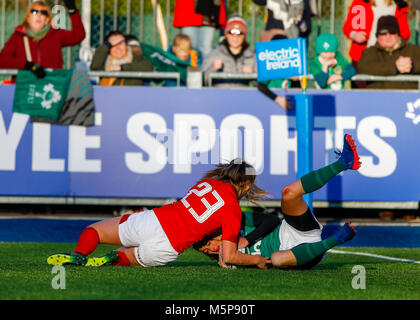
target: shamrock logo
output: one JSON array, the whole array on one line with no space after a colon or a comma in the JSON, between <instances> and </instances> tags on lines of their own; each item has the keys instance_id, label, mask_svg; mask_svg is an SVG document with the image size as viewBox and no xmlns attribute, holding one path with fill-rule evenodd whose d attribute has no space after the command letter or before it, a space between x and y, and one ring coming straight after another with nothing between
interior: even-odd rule
<instances>
[{"instance_id":1,"label":"shamrock logo","mask_svg":"<svg viewBox=\"0 0 420 320\"><path fill-rule=\"evenodd\" d=\"M42 99L41 106L46 109L51 109L53 103L60 101L61 97L61 95L59 91L55 90L54 85L50 83L50 84L45 85L43 88L43 93L36 92L36 96Z\"/></svg>"}]
</instances>

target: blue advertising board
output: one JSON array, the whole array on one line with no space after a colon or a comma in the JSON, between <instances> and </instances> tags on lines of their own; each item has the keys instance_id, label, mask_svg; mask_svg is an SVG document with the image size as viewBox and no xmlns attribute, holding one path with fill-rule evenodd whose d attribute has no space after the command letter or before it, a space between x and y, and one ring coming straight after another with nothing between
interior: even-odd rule
<instances>
[{"instance_id":1,"label":"blue advertising board","mask_svg":"<svg viewBox=\"0 0 420 320\"><path fill-rule=\"evenodd\" d=\"M303 76L307 75L308 68L307 65L307 59L306 38L295 38L293 39L275 40L264 42L257 42L255 46L257 65L257 75L258 81L289 78L297 76Z\"/></svg>"},{"instance_id":2,"label":"blue advertising board","mask_svg":"<svg viewBox=\"0 0 420 320\"><path fill-rule=\"evenodd\" d=\"M62 126L31 122L27 115L12 113L14 86L0 86L0 196L54 196L120 198L164 198L181 197L208 170L216 164L239 156L253 164L259 173L257 184L271 193L273 200L280 199L282 188L296 179L297 151L296 117L293 110L286 112L275 103L256 90L246 90L127 87L95 87L96 123L95 127ZM417 120L420 116L420 96L419 92L365 91L309 91L313 96L314 129L313 134L314 147L313 168L316 169L336 160L334 150L342 147L344 132L354 137L363 166L357 171L348 171L332 179L327 186L313 193L315 201L420 201L420 125ZM287 94L300 93L292 90Z\"/></svg>"}]
</instances>

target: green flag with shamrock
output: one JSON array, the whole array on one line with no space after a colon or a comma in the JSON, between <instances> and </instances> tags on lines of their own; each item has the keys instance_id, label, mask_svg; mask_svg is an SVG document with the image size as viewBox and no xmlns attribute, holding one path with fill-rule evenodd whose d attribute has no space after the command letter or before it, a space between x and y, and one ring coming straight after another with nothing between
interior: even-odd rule
<instances>
[{"instance_id":1,"label":"green flag with shamrock","mask_svg":"<svg viewBox=\"0 0 420 320\"><path fill-rule=\"evenodd\" d=\"M73 72L72 70L46 70L47 76L43 78L39 78L30 71L23 70L19 70L16 83L13 108L13 112L22 113L33 116L56 120L59 118L62 108L67 96L69 85Z\"/></svg>"}]
</instances>

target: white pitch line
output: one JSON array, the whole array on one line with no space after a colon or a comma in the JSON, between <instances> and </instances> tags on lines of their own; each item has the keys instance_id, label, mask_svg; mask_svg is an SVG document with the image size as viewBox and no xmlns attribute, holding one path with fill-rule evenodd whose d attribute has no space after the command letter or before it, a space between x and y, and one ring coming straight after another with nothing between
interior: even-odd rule
<instances>
[{"instance_id":1,"label":"white pitch line","mask_svg":"<svg viewBox=\"0 0 420 320\"><path fill-rule=\"evenodd\" d=\"M372 257L389 260L398 261L403 262L420 264L420 261L416 261L411 259L407 259L391 257L387 256L369 253L363 252L356 252L344 251L332 249L331 248L328 252L340 254L350 254L364 256Z\"/></svg>"}]
</instances>

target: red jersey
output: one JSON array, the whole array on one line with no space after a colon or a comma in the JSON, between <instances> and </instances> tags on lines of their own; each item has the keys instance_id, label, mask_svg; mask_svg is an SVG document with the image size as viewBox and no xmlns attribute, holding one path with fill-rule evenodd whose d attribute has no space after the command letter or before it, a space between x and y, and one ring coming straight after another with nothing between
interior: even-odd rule
<instances>
[{"instance_id":1,"label":"red jersey","mask_svg":"<svg viewBox=\"0 0 420 320\"><path fill-rule=\"evenodd\" d=\"M231 184L212 179L207 179L199 182L191 188L184 198L174 203L163 206L154 210L155 213L173 248L180 253L191 246L194 243L200 240L206 235L222 227L222 239L237 242L241 224L241 219L242 213L233 187Z\"/></svg>"},{"instance_id":2,"label":"red jersey","mask_svg":"<svg viewBox=\"0 0 420 320\"><path fill-rule=\"evenodd\" d=\"M201 14L195 12L195 5L196 1L192 0L176 0L175 3L173 19L173 26L179 28L187 27L192 26L203 26L203 20L204 16ZM225 27L227 19L226 14L226 7L224 1L221 1L219 12L219 19L218 23L222 29Z\"/></svg>"}]
</instances>

